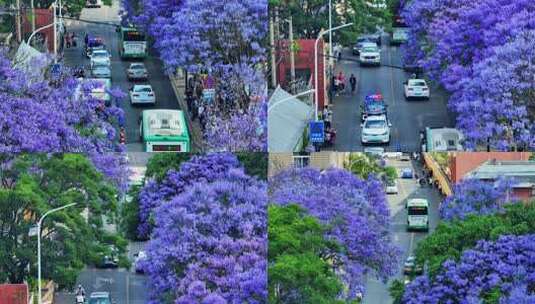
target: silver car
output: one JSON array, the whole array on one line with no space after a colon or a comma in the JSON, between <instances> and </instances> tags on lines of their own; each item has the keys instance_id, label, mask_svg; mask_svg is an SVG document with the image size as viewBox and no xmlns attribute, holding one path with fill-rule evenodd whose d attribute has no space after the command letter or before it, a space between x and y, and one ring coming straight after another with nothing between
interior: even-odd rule
<instances>
[{"instance_id":1,"label":"silver car","mask_svg":"<svg viewBox=\"0 0 535 304\"><path fill-rule=\"evenodd\" d=\"M132 105L137 104L150 104L154 105L156 102L155 95L150 85L134 85L130 90L129 94L130 96L131 103Z\"/></svg>"},{"instance_id":2,"label":"silver car","mask_svg":"<svg viewBox=\"0 0 535 304\"><path fill-rule=\"evenodd\" d=\"M148 78L148 71L145 66L144 63L131 63L128 68L127 71L127 76L128 80L147 80Z\"/></svg>"},{"instance_id":3,"label":"silver car","mask_svg":"<svg viewBox=\"0 0 535 304\"><path fill-rule=\"evenodd\" d=\"M93 78L107 78L111 79L111 71L110 66L104 65L94 65L91 70L91 74Z\"/></svg>"}]
</instances>

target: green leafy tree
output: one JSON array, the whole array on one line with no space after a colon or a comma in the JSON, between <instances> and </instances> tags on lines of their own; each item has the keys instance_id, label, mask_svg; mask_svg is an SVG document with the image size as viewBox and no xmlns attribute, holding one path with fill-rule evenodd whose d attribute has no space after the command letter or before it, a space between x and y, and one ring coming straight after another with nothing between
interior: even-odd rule
<instances>
[{"instance_id":1,"label":"green leafy tree","mask_svg":"<svg viewBox=\"0 0 535 304\"><path fill-rule=\"evenodd\" d=\"M287 304L310 303L324 304L346 303L337 298L343 287L329 263L329 257L324 255L325 252L335 252L341 250L337 243L324 238L325 227L321 225L317 219L306 214L304 210L297 205L277 206L272 204L268 209L268 231L269 243L268 256L269 264L268 273L269 303L278 304Z\"/></svg>"},{"instance_id":2,"label":"green leafy tree","mask_svg":"<svg viewBox=\"0 0 535 304\"><path fill-rule=\"evenodd\" d=\"M441 222L435 231L425 239L419 243L415 251L416 257L418 261L427 263L429 272L432 276L436 274L445 260L450 259L458 260L464 250L473 248L479 240L497 240L500 235L510 234L519 235L535 233L535 204L533 202L528 204L517 204L507 205L503 214L498 214L483 216L468 216L466 220L462 221L446 222Z\"/></svg>"},{"instance_id":3,"label":"green leafy tree","mask_svg":"<svg viewBox=\"0 0 535 304\"><path fill-rule=\"evenodd\" d=\"M335 32L333 38L336 41L346 45L354 42L358 34L377 31L377 27L382 27L389 28L392 17L391 11L389 7L390 0L386 1L382 0L332 0L332 18L333 26L351 22L355 23L351 27ZM328 2L323 0L309 0L305 1L289 0L270 0L269 3L271 11L278 10L282 20L292 14L294 25L294 34L296 38L301 38L316 39L321 29L327 29L329 25L328 14Z\"/></svg>"},{"instance_id":4,"label":"green leafy tree","mask_svg":"<svg viewBox=\"0 0 535 304\"><path fill-rule=\"evenodd\" d=\"M21 283L25 281L33 282L37 272L36 236L29 236L30 229L46 211L71 203L77 203L77 205L49 215L42 224L42 273L44 279L52 279L62 287L69 287L73 285L79 272L85 264L98 259L98 247L103 243L113 243L124 250L124 243L120 244L120 239L105 240L105 234L102 228L102 215L113 220L117 198L116 191L93 166L89 160L81 154L39 155L3 156L0 160L2 166L0 173L0 282Z\"/></svg>"},{"instance_id":5,"label":"green leafy tree","mask_svg":"<svg viewBox=\"0 0 535 304\"><path fill-rule=\"evenodd\" d=\"M126 198L121 207L121 219L120 226L121 230L126 238L131 240L138 241L143 241L147 239L141 239L138 237L137 228L139 225L139 202L138 198L139 192L142 186L140 185L132 185L129 189Z\"/></svg>"},{"instance_id":6,"label":"green leafy tree","mask_svg":"<svg viewBox=\"0 0 535 304\"><path fill-rule=\"evenodd\" d=\"M145 173L145 178L153 178L157 180L155 181L161 182L166 175L169 170L172 169L179 170L181 164L186 161L190 159L194 154L190 153L157 153L152 156L149 160L147 164L147 169Z\"/></svg>"},{"instance_id":7,"label":"green leafy tree","mask_svg":"<svg viewBox=\"0 0 535 304\"><path fill-rule=\"evenodd\" d=\"M255 176L262 180L267 180L268 155L267 153L253 152L239 152L235 154L242 165L243 165L246 173L251 176Z\"/></svg>"},{"instance_id":8,"label":"green leafy tree","mask_svg":"<svg viewBox=\"0 0 535 304\"><path fill-rule=\"evenodd\" d=\"M366 180L370 174L374 174L380 178L392 181L397 178L397 172L395 168L391 167L383 166L379 163L380 161L375 157L360 153L351 153L349 159L345 164L345 168L350 171L354 174Z\"/></svg>"}]
</instances>

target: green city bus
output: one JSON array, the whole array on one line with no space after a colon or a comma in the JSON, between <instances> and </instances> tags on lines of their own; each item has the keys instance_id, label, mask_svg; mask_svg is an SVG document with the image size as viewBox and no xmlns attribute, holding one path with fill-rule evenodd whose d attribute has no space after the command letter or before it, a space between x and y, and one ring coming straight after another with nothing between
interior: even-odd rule
<instances>
[{"instance_id":1,"label":"green city bus","mask_svg":"<svg viewBox=\"0 0 535 304\"><path fill-rule=\"evenodd\" d=\"M418 198L408 199L406 206L408 215L407 222L407 230L419 230L428 231L429 227L429 221L428 214L429 204L426 199Z\"/></svg>"},{"instance_id":2,"label":"green city bus","mask_svg":"<svg viewBox=\"0 0 535 304\"><path fill-rule=\"evenodd\" d=\"M169 110L160 109L156 110L144 110L141 115L140 130L140 135L146 152L190 152L191 149L190 136L183 111L177 110Z\"/></svg>"},{"instance_id":3,"label":"green city bus","mask_svg":"<svg viewBox=\"0 0 535 304\"><path fill-rule=\"evenodd\" d=\"M119 48L118 46L120 56L122 59L129 58L140 58L142 59L147 57L148 51L147 43L145 34L141 31L133 27L121 27L117 30L119 34Z\"/></svg>"}]
</instances>

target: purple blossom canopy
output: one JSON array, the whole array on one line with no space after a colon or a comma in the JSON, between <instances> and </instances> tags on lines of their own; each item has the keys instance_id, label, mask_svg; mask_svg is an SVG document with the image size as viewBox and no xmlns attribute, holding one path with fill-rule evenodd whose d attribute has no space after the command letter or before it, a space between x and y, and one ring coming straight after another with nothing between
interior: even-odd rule
<instances>
[{"instance_id":1,"label":"purple blossom canopy","mask_svg":"<svg viewBox=\"0 0 535 304\"><path fill-rule=\"evenodd\" d=\"M179 170L170 170L160 184L153 180L149 180L140 192L139 198L140 202L140 224L138 227L138 233L141 238L148 237L151 233L153 222L152 216L155 209L164 204L176 196L182 193L196 183L210 183L226 176L230 169L236 169L242 167L236 156L230 153L212 153L205 155L193 156L189 161L182 163Z\"/></svg>"},{"instance_id":2,"label":"purple blossom canopy","mask_svg":"<svg viewBox=\"0 0 535 304\"><path fill-rule=\"evenodd\" d=\"M438 0L434 1L414 0L407 3L402 15L410 27L409 42L405 45L404 60L408 62L420 62L433 80L441 82L452 94L449 100L449 107L457 113L457 127L467 136L466 147L472 149L488 145L497 150L505 150L519 148L535 148L533 101L535 47L534 30L535 2L530 0L505 1L501 0L466 1L454 0Z\"/></svg>"},{"instance_id":3,"label":"purple blossom canopy","mask_svg":"<svg viewBox=\"0 0 535 304\"><path fill-rule=\"evenodd\" d=\"M506 235L502 236L496 241L481 241L472 249L466 250L457 262L449 260L443 263L441 272L431 279L427 275L419 276L406 287L402 302L406 304L439 303L482 303L482 298L494 289L498 289L501 293L500 303L533 303L534 295L532 290L527 290L525 286L535 286L535 235L529 235L516 236Z\"/></svg>"},{"instance_id":4,"label":"purple blossom canopy","mask_svg":"<svg viewBox=\"0 0 535 304\"><path fill-rule=\"evenodd\" d=\"M349 299L354 299L358 291L364 291L365 274L374 274L385 281L397 271L397 264L400 251L393 244L388 232L390 220L387 202L381 182L372 176L364 181L345 170L337 169L330 169L323 172L312 168L303 169L292 169L281 172L269 181L269 194L270 202L283 205L294 203L299 204L311 214L330 227L327 237L334 239L345 247L345 254L333 257L333 261L337 273L349 287L349 292L344 296Z\"/></svg>"},{"instance_id":5,"label":"purple blossom canopy","mask_svg":"<svg viewBox=\"0 0 535 304\"><path fill-rule=\"evenodd\" d=\"M155 228L147 248L148 258L144 264L144 268L149 277L151 296L151 303L166 303L170 302L194 304L209 303L249 303L254 304L267 303L267 195L266 184L246 175L242 169L233 168L226 171L218 178L212 181L201 181L188 187L165 204L157 208L154 216Z\"/></svg>"},{"instance_id":6,"label":"purple blossom canopy","mask_svg":"<svg viewBox=\"0 0 535 304\"><path fill-rule=\"evenodd\" d=\"M442 219L448 220L463 219L469 214L484 215L503 211L503 205L506 203L516 202L517 201L512 195L512 190L513 180L498 180L496 183L478 180L479 179L465 179L454 186L453 194L449 196L441 203L439 211Z\"/></svg>"}]
</instances>

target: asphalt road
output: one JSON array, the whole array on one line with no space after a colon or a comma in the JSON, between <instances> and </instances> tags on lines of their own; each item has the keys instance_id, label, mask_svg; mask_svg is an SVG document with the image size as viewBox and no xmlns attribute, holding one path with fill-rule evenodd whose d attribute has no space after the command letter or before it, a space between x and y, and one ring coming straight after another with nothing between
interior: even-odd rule
<instances>
[{"instance_id":1,"label":"asphalt road","mask_svg":"<svg viewBox=\"0 0 535 304\"><path fill-rule=\"evenodd\" d=\"M398 194L387 196L388 202L391 212L391 223L390 232L392 240L402 251L402 257L399 264L397 275L393 276L390 280L403 278L402 270L402 266L405 260L415 248L418 242L434 231L439 222L439 215L438 210L439 204L442 200L442 196L437 189L428 186L424 187L420 187L415 179L398 179ZM429 219L430 229L428 233L424 232L407 232L407 213L405 207L406 200L413 198L424 198L428 200L430 205L429 212ZM363 301L364 304L389 304L393 302L388 290L389 283L385 284L379 280L370 276L367 281L366 290ZM418 175L421 176L421 166L414 162L389 159L387 165L392 166L400 170L407 167L415 169Z\"/></svg>"},{"instance_id":2,"label":"asphalt road","mask_svg":"<svg viewBox=\"0 0 535 304\"><path fill-rule=\"evenodd\" d=\"M126 75L126 69L131 61L122 61L119 56L118 51L118 35L115 31L115 27L113 26L83 22L74 20L65 20L68 33L74 31L78 38L78 46L75 48L65 48L64 57L65 64L69 66L89 66L89 60L82 54L83 40L85 33L89 33L100 35L104 40L107 48L112 56L111 60L112 72L112 87L119 87L123 92L127 93L133 83L128 81ZM158 109L179 109L179 105L168 77L164 72L162 62L157 58L153 56L149 56L144 62L149 72L149 81L156 95L156 106L133 107L130 103L128 96L119 104L125 112L126 124L127 150L133 152L141 152L143 149L139 136L139 118L142 110L151 108ZM119 0L114 0L111 7L104 6L100 8L89 8L83 9L80 20L85 20L119 24ZM85 75L89 75L88 68Z\"/></svg>"},{"instance_id":3,"label":"asphalt road","mask_svg":"<svg viewBox=\"0 0 535 304\"><path fill-rule=\"evenodd\" d=\"M349 77L353 73L358 80L357 90L354 95L349 94L337 96L334 101L333 116L333 124L337 131L337 136L334 151L363 151L364 148L361 143L360 110L360 105L364 100L366 95L380 92L388 105L388 115L392 124L391 133L391 140L389 145L384 145L385 151L404 151L408 152L419 151L419 131L427 126L437 127L454 126L453 116L449 114L446 106L447 102L447 94L435 85L430 83L431 97L429 101L405 101L403 93L403 82L411 76L402 70L385 66L383 64L401 67L401 51L399 47L389 45L386 35L381 46L381 59L382 65L378 67L360 67L357 61L358 57L353 55L349 49L344 50L341 62L337 64L335 71L336 76L341 69L346 77L349 87Z\"/></svg>"}]
</instances>

